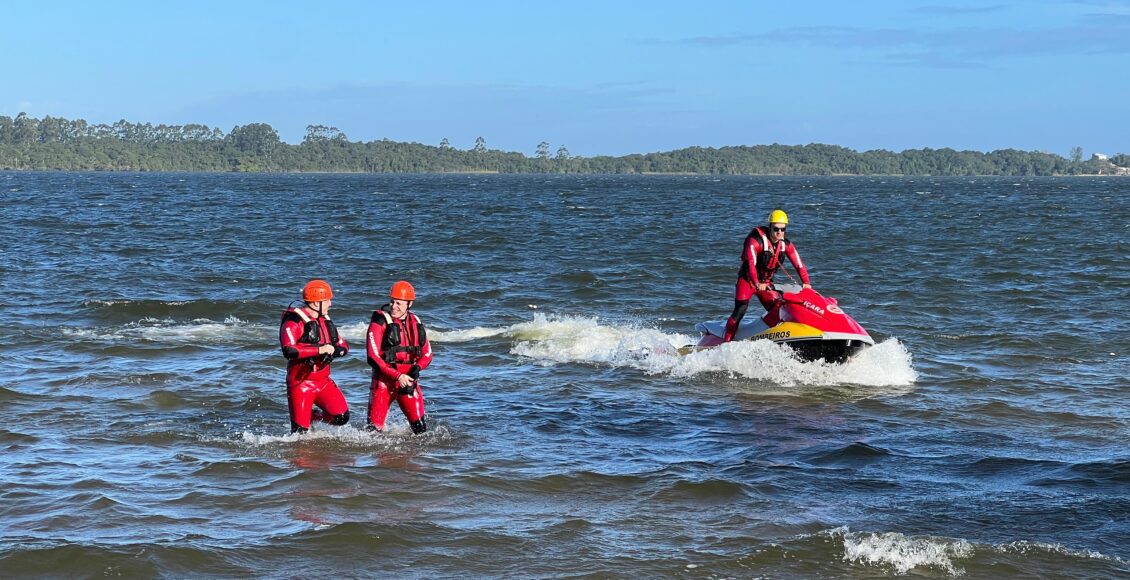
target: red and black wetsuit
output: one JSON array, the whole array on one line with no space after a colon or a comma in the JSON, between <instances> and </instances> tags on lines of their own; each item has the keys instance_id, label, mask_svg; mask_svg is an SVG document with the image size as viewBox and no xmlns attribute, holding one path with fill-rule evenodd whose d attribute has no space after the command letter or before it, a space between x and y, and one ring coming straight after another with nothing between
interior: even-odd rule
<instances>
[{"instance_id":1,"label":"red and black wetsuit","mask_svg":"<svg viewBox=\"0 0 1130 580\"><path fill-rule=\"evenodd\" d=\"M280 326L279 337L283 355L288 360L286 380L289 410L293 432L306 432L314 418L336 425L345 425L349 419L348 405L338 386L330 377L330 365L332 360L348 354L348 345L338 332L333 322L325 315L313 318L305 307L292 308L284 312ZM326 344L334 345L334 353L330 355L319 354L319 348ZM318 413L313 410L315 404L325 413Z\"/></svg>"},{"instance_id":2,"label":"red and black wetsuit","mask_svg":"<svg viewBox=\"0 0 1130 580\"><path fill-rule=\"evenodd\" d=\"M771 283L774 274L783 264L783 257L787 257L797 272L803 284L810 284L807 271L793 243L786 238L776 244L772 243L766 227L757 225L747 236L743 245L742 260L736 285L734 311L727 322L724 340L728 341L732 339L746 311L750 299L755 295L767 311L773 307L778 298L778 293L771 289L759 292L756 287L758 283Z\"/></svg>"},{"instance_id":3,"label":"red and black wetsuit","mask_svg":"<svg viewBox=\"0 0 1130 580\"><path fill-rule=\"evenodd\" d=\"M373 313L367 335L368 362L373 369L368 414L369 425L378 430L384 429L388 411L394 397L407 418L414 433L426 432L425 407L421 388L417 380L408 390L403 391L398 388L398 378L406 373L412 376L429 365L433 357L432 351L424 326L415 314L409 311L404 319L394 319L391 314L391 306L386 304Z\"/></svg>"}]
</instances>

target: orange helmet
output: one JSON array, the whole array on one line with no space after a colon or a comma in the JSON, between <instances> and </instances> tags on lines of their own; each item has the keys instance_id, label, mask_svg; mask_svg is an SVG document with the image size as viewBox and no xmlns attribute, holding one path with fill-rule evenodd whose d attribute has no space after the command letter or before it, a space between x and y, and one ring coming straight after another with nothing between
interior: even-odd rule
<instances>
[{"instance_id":1,"label":"orange helmet","mask_svg":"<svg viewBox=\"0 0 1130 580\"><path fill-rule=\"evenodd\" d=\"M415 300L415 292L413 286L406 281L402 280L393 284L390 291L390 298L409 301Z\"/></svg>"},{"instance_id":2,"label":"orange helmet","mask_svg":"<svg viewBox=\"0 0 1130 580\"><path fill-rule=\"evenodd\" d=\"M325 300L332 299L333 293L330 285L325 280L315 279L307 283L303 289L302 294L303 300L307 302L319 302Z\"/></svg>"}]
</instances>

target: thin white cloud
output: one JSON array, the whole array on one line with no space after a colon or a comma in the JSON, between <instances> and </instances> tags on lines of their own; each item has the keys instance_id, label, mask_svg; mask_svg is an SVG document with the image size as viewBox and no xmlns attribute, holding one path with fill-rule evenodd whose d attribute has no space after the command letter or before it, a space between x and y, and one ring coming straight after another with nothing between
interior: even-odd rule
<instances>
[{"instance_id":1,"label":"thin white cloud","mask_svg":"<svg viewBox=\"0 0 1130 580\"><path fill-rule=\"evenodd\" d=\"M1024 29L1001 27L964 27L945 29L877 28L838 26L814 26L783 28L761 33L693 37L679 40L678 44L715 48L745 45L794 45L810 47L875 51L884 53L891 64L901 65L913 61L921 65L943 68L984 66L989 61L1007 58L1024 58L1048 55L1082 55L1130 53L1130 17L1108 14L1102 16L1092 15L1081 19L1077 24L1052 28Z\"/></svg>"},{"instance_id":2,"label":"thin white cloud","mask_svg":"<svg viewBox=\"0 0 1130 580\"><path fill-rule=\"evenodd\" d=\"M927 5L914 8L909 11L913 13L933 15L955 16L966 15L976 15L1001 11L1007 9L1008 5L993 5L987 6L965 7L938 5Z\"/></svg>"}]
</instances>

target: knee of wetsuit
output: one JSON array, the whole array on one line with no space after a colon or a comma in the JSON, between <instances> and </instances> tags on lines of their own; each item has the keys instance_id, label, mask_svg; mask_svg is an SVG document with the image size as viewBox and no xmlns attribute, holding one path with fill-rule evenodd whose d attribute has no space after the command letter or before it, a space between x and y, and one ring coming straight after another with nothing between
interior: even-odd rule
<instances>
[{"instance_id":1,"label":"knee of wetsuit","mask_svg":"<svg viewBox=\"0 0 1130 580\"><path fill-rule=\"evenodd\" d=\"M735 301L735 306L731 316L733 318L736 320L743 318L747 311L748 307L749 301Z\"/></svg>"},{"instance_id":2,"label":"knee of wetsuit","mask_svg":"<svg viewBox=\"0 0 1130 580\"><path fill-rule=\"evenodd\" d=\"M303 427L296 423L292 422L291 435L296 433L301 435L309 432L309 429Z\"/></svg>"},{"instance_id":3,"label":"knee of wetsuit","mask_svg":"<svg viewBox=\"0 0 1130 580\"><path fill-rule=\"evenodd\" d=\"M414 434L421 434L427 431L426 416L417 421L410 422L410 427Z\"/></svg>"},{"instance_id":4,"label":"knee of wetsuit","mask_svg":"<svg viewBox=\"0 0 1130 580\"><path fill-rule=\"evenodd\" d=\"M348 423L350 418L350 413L347 409L344 413L338 415L334 415L328 422L332 425L339 426L344 425Z\"/></svg>"}]
</instances>

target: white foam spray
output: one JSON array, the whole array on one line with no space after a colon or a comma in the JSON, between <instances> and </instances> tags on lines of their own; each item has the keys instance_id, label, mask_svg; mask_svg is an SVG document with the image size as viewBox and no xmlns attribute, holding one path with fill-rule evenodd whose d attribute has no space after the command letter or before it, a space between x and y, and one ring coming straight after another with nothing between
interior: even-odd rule
<instances>
[{"instance_id":1,"label":"white foam spray","mask_svg":"<svg viewBox=\"0 0 1130 580\"><path fill-rule=\"evenodd\" d=\"M365 448L378 446L384 447L392 443L398 443L423 438L432 440L446 438L448 434L445 428L433 428L422 436L414 435L407 424L393 424L388 425L385 431L376 433L348 426L336 427L324 425L317 425L309 432L302 434L293 433L284 435L259 434L246 431L240 433L238 441L250 447L288 446L313 442L332 443L340 446Z\"/></svg>"},{"instance_id":2,"label":"white foam spray","mask_svg":"<svg viewBox=\"0 0 1130 580\"><path fill-rule=\"evenodd\" d=\"M940 569L952 576L962 576L967 572L959 565L960 561L972 558L978 552L990 551L1005 554L1022 554L1039 553L1058 554L1077 558L1102 560L1124 565L1128 562L1120 557L1106 555L1092 550L1076 550L1057 544L1021 540L997 545L977 545L968 540L927 536L909 536L895 532L868 533L851 531L846 527L840 527L817 534L842 540L844 552L843 561L873 566L890 567L898 574L905 574L917 568L928 567Z\"/></svg>"},{"instance_id":3,"label":"white foam spray","mask_svg":"<svg viewBox=\"0 0 1130 580\"><path fill-rule=\"evenodd\" d=\"M705 373L726 373L734 377L775 382L787 386L803 385L822 386L853 384L872 386L893 386L913 384L917 378L911 356L897 339L889 339L865 351L845 364L801 361L788 348L768 341L742 341L681 355L678 348L697 342L697 337L634 325L603 324L599 318L545 315L537 313L531 321L495 329L479 328L449 333L461 342L481 337L503 335L515 341L510 353L531 359L540 364L587 363L636 368L650 374L667 374L678 377L688 377Z\"/></svg>"},{"instance_id":4,"label":"white foam spray","mask_svg":"<svg viewBox=\"0 0 1130 580\"><path fill-rule=\"evenodd\" d=\"M879 533L867 533L851 532L843 527L832 531L832 535L842 535L844 550L843 560L870 565L891 566L898 574L904 574L917 567L935 567L955 576L963 575L966 571L954 563L954 559L963 559L971 557L975 550L973 544L963 539L951 539L928 537L912 537L893 532Z\"/></svg>"}]
</instances>

